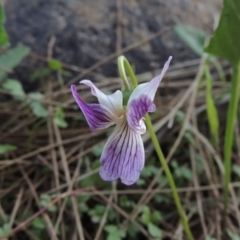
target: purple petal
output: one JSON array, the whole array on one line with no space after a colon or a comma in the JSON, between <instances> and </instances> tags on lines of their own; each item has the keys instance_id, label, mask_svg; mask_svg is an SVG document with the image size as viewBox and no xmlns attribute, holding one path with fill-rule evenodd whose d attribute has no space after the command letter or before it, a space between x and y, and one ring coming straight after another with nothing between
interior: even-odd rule
<instances>
[{"instance_id":1,"label":"purple petal","mask_svg":"<svg viewBox=\"0 0 240 240\"><path fill-rule=\"evenodd\" d=\"M88 104L84 103L78 94L76 90L76 86L72 84L71 89L73 96L79 107L82 111L88 123L91 130L95 130L104 129L116 123L117 118L116 117L111 111L104 106L100 104Z\"/></svg>"},{"instance_id":2,"label":"purple petal","mask_svg":"<svg viewBox=\"0 0 240 240\"><path fill-rule=\"evenodd\" d=\"M112 134L104 147L100 161L102 165L99 173L102 179L106 181L112 181L120 178L123 183L127 185L132 185L138 180L140 173L144 166L144 159L145 161L143 142L140 134L133 132L129 127L125 118L117 124Z\"/></svg>"},{"instance_id":3,"label":"purple petal","mask_svg":"<svg viewBox=\"0 0 240 240\"><path fill-rule=\"evenodd\" d=\"M106 95L102 92L89 80L83 80L79 82L90 87L91 89L91 93L98 98L99 103L104 106L108 108L113 113L117 116L118 116L122 113L123 109L123 96L121 91L119 90L118 90L114 93L110 95Z\"/></svg>"},{"instance_id":4,"label":"purple petal","mask_svg":"<svg viewBox=\"0 0 240 240\"><path fill-rule=\"evenodd\" d=\"M147 95L143 94L137 99L133 99L130 103L128 107L127 115L127 119L129 126L135 133L142 134L146 132L146 128L145 124L142 119L144 115L148 112L153 112L156 110L156 106L155 105L152 101Z\"/></svg>"},{"instance_id":5,"label":"purple petal","mask_svg":"<svg viewBox=\"0 0 240 240\"><path fill-rule=\"evenodd\" d=\"M161 81L169 66L170 62L172 58L171 55L168 60L165 64L160 75L154 78L149 82L138 85L134 90L131 95L129 99L128 104L129 105L133 99L137 99L138 98L143 94L145 94L153 101L154 98L159 85Z\"/></svg>"}]
</instances>

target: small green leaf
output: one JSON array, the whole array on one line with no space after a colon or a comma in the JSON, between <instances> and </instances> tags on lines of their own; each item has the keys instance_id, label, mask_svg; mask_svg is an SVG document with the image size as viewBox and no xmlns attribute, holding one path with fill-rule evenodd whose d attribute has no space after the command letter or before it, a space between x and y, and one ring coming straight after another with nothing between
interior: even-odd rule
<instances>
[{"instance_id":1,"label":"small green leaf","mask_svg":"<svg viewBox=\"0 0 240 240\"><path fill-rule=\"evenodd\" d=\"M38 229L42 230L46 228L45 222L44 221L41 217L38 217L34 219L32 223L32 226Z\"/></svg>"},{"instance_id":2,"label":"small green leaf","mask_svg":"<svg viewBox=\"0 0 240 240\"><path fill-rule=\"evenodd\" d=\"M30 80L34 81L34 80L47 77L51 74L52 70L48 68L41 68L43 69L39 69L33 72L30 77Z\"/></svg>"},{"instance_id":3,"label":"small green leaf","mask_svg":"<svg viewBox=\"0 0 240 240\"><path fill-rule=\"evenodd\" d=\"M25 46L20 46L7 51L8 52L1 56L0 57L0 69L1 69L2 66L3 70L5 68L10 70L17 66L30 52L30 48L29 48ZM7 76L7 72L2 70L0 70L0 78L0 82Z\"/></svg>"},{"instance_id":4,"label":"small green leaf","mask_svg":"<svg viewBox=\"0 0 240 240\"><path fill-rule=\"evenodd\" d=\"M128 239L137 239L136 236L139 230L138 229L134 224L131 224L129 225L127 230L129 235L130 235L131 238Z\"/></svg>"},{"instance_id":5,"label":"small green leaf","mask_svg":"<svg viewBox=\"0 0 240 240\"><path fill-rule=\"evenodd\" d=\"M151 223L149 223L148 226L148 231L151 236L155 238L160 239L162 236L162 230L155 225Z\"/></svg>"},{"instance_id":6,"label":"small green leaf","mask_svg":"<svg viewBox=\"0 0 240 240\"><path fill-rule=\"evenodd\" d=\"M105 231L107 231L109 233L115 232L117 229L118 228L114 225L109 225L104 227Z\"/></svg>"},{"instance_id":7,"label":"small green leaf","mask_svg":"<svg viewBox=\"0 0 240 240\"><path fill-rule=\"evenodd\" d=\"M161 221L162 220L162 216L159 211L154 211L151 216L151 219L152 223L157 223Z\"/></svg>"},{"instance_id":8,"label":"small green leaf","mask_svg":"<svg viewBox=\"0 0 240 240\"><path fill-rule=\"evenodd\" d=\"M169 197L166 196L161 194L157 194L154 196L154 200L158 203L169 203L170 202Z\"/></svg>"},{"instance_id":9,"label":"small green leaf","mask_svg":"<svg viewBox=\"0 0 240 240\"><path fill-rule=\"evenodd\" d=\"M51 201L51 197L47 194L41 194L40 196L40 200L41 206L46 207ZM51 205L53 206L48 207L48 211L53 212L54 212L58 209L57 208L55 205Z\"/></svg>"},{"instance_id":10,"label":"small green leaf","mask_svg":"<svg viewBox=\"0 0 240 240\"><path fill-rule=\"evenodd\" d=\"M176 177L180 178L184 178L191 181L193 178L192 173L190 169L184 166L180 166L182 167L179 167L175 169L175 173Z\"/></svg>"},{"instance_id":11,"label":"small green leaf","mask_svg":"<svg viewBox=\"0 0 240 240\"><path fill-rule=\"evenodd\" d=\"M224 0L224 5L223 9L221 13L219 24L213 35L210 40L209 45L205 49L205 51L211 54L219 56L226 59L234 65L232 66L236 66L240 60L240 41L239 43L240 35L239 27L240 25L240 1L230 0Z\"/></svg>"},{"instance_id":12,"label":"small green leaf","mask_svg":"<svg viewBox=\"0 0 240 240\"><path fill-rule=\"evenodd\" d=\"M68 71L64 70L62 70L62 75L65 77L71 77L72 75L72 73Z\"/></svg>"},{"instance_id":13,"label":"small green leaf","mask_svg":"<svg viewBox=\"0 0 240 240\"><path fill-rule=\"evenodd\" d=\"M39 117L43 117L43 118L47 117L48 113L41 103L39 102L32 102L30 105L31 108L35 116Z\"/></svg>"},{"instance_id":14,"label":"small green leaf","mask_svg":"<svg viewBox=\"0 0 240 240\"><path fill-rule=\"evenodd\" d=\"M48 112L47 111L43 106L41 102L35 101L34 100L34 99L38 100L43 99L43 95L41 93L37 92L33 92L28 94L28 96L32 99L29 101L28 99L28 102L30 102L30 106L34 115L38 117L42 117L44 118L48 116Z\"/></svg>"},{"instance_id":15,"label":"small green leaf","mask_svg":"<svg viewBox=\"0 0 240 240\"><path fill-rule=\"evenodd\" d=\"M93 155L98 158L99 157L101 156L103 150L104 144L100 144L100 145L95 146L92 150Z\"/></svg>"},{"instance_id":16,"label":"small green leaf","mask_svg":"<svg viewBox=\"0 0 240 240\"><path fill-rule=\"evenodd\" d=\"M55 71L61 70L62 68L62 63L59 61L55 59L51 59L48 64L50 69L51 69Z\"/></svg>"},{"instance_id":17,"label":"small green leaf","mask_svg":"<svg viewBox=\"0 0 240 240\"><path fill-rule=\"evenodd\" d=\"M142 186L146 184L146 181L144 179L140 178L139 178L136 183L137 186Z\"/></svg>"},{"instance_id":18,"label":"small green leaf","mask_svg":"<svg viewBox=\"0 0 240 240\"><path fill-rule=\"evenodd\" d=\"M148 177L152 176L156 174L158 170L154 165L148 165L142 170L141 175L141 176L145 178Z\"/></svg>"},{"instance_id":19,"label":"small green leaf","mask_svg":"<svg viewBox=\"0 0 240 240\"><path fill-rule=\"evenodd\" d=\"M240 166L236 165L238 164L233 164L232 169L234 173L238 175L239 178L240 176Z\"/></svg>"},{"instance_id":20,"label":"small green leaf","mask_svg":"<svg viewBox=\"0 0 240 240\"><path fill-rule=\"evenodd\" d=\"M84 203L80 203L78 204L78 208L79 212L88 212L89 210L89 209L86 203L82 202Z\"/></svg>"},{"instance_id":21,"label":"small green leaf","mask_svg":"<svg viewBox=\"0 0 240 240\"><path fill-rule=\"evenodd\" d=\"M10 232L11 230L11 226L7 223L6 223L1 227L0 228L0 237L1 237ZM4 238L3 240L8 240L8 238Z\"/></svg>"},{"instance_id":22,"label":"small green leaf","mask_svg":"<svg viewBox=\"0 0 240 240\"><path fill-rule=\"evenodd\" d=\"M240 236L236 234L235 234L229 229L227 229L227 233L231 240L240 240Z\"/></svg>"},{"instance_id":23,"label":"small green leaf","mask_svg":"<svg viewBox=\"0 0 240 240\"><path fill-rule=\"evenodd\" d=\"M9 46L9 39L6 31L4 26L6 19L5 12L3 6L2 1L0 1L0 48L5 48Z\"/></svg>"},{"instance_id":24,"label":"small green leaf","mask_svg":"<svg viewBox=\"0 0 240 240\"><path fill-rule=\"evenodd\" d=\"M55 111L54 120L55 124L62 128L64 128L68 127L68 125L66 121L65 122L65 118L63 110L61 107L57 107Z\"/></svg>"},{"instance_id":25,"label":"small green leaf","mask_svg":"<svg viewBox=\"0 0 240 240\"><path fill-rule=\"evenodd\" d=\"M9 144L0 144L0 155L2 155L8 152L16 150L18 148L16 146Z\"/></svg>"},{"instance_id":26,"label":"small green leaf","mask_svg":"<svg viewBox=\"0 0 240 240\"><path fill-rule=\"evenodd\" d=\"M107 239L108 240L119 240L123 239L126 235L126 233L122 230L117 227L118 226L112 225L108 225L104 227L104 230L109 233Z\"/></svg>"},{"instance_id":27,"label":"small green leaf","mask_svg":"<svg viewBox=\"0 0 240 240\"><path fill-rule=\"evenodd\" d=\"M209 236L208 236L204 239L207 240L216 240L216 239Z\"/></svg>"},{"instance_id":28,"label":"small green leaf","mask_svg":"<svg viewBox=\"0 0 240 240\"><path fill-rule=\"evenodd\" d=\"M20 81L12 79L8 79L3 83L2 87L6 90L10 91L11 93L12 94L13 94L16 99L23 100L25 96L26 95L22 85Z\"/></svg>"},{"instance_id":29,"label":"small green leaf","mask_svg":"<svg viewBox=\"0 0 240 240\"><path fill-rule=\"evenodd\" d=\"M150 208L148 206L144 206L142 211L141 220L145 225L149 224L151 221L151 215Z\"/></svg>"},{"instance_id":30,"label":"small green leaf","mask_svg":"<svg viewBox=\"0 0 240 240\"><path fill-rule=\"evenodd\" d=\"M177 24L174 28L175 31L184 43L194 52L198 55L201 56L203 52L203 48L206 35L203 31L200 30L192 27L180 24Z\"/></svg>"}]
</instances>

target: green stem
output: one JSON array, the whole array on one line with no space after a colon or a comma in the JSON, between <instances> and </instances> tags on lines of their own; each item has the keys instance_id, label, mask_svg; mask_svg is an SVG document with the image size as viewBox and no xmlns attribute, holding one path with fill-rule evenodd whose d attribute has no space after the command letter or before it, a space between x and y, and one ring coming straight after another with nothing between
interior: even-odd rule
<instances>
[{"instance_id":1,"label":"green stem","mask_svg":"<svg viewBox=\"0 0 240 240\"><path fill-rule=\"evenodd\" d=\"M145 117L146 124L150 134L150 136L156 151L161 164L165 172L169 184L171 188L174 200L179 214L181 218L181 223L187 236L189 240L194 240L194 238L192 234L188 223L188 219L181 204L181 203L177 190L175 183L169 168L166 160L163 154L157 138L150 118L148 114L146 114ZM137 88L138 83L130 64L124 56L122 56L118 58L119 70L122 77L123 75L126 80L125 66L130 77L132 84L133 90L136 86Z\"/></svg>"},{"instance_id":2,"label":"green stem","mask_svg":"<svg viewBox=\"0 0 240 240\"><path fill-rule=\"evenodd\" d=\"M227 207L228 203L229 191L229 185L231 178L231 157L233 141L234 133L234 125L237 113L237 108L239 96L240 78L240 61L234 70L232 82L231 91L231 97L228 109L228 113L227 120L225 136L224 147L224 163L225 167L224 184L224 210L226 214Z\"/></svg>"},{"instance_id":3,"label":"green stem","mask_svg":"<svg viewBox=\"0 0 240 240\"><path fill-rule=\"evenodd\" d=\"M125 87L129 89L130 88L128 80L126 74L125 69L126 67L127 73L128 73L132 83L132 87L133 89L137 87L138 83L134 73L130 64L128 61L124 56L120 56L118 59L118 62L119 72L122 79Z\"/></svg>"},{"instance_id":4,"label":"green stem","mask_svg":"<svg viewBox=\"0 0 240 240\"><path fill-rule=\"evenodd\" d=\"M189 240L193 240L194 238L189 227L188 220L188 219L181 204L181 203L177 190L174 180L169 168L166 160L163 154L157 138L155 132L150 118L148 114L146 114L145 117L145 121L152 141L157 154L160 162L165 172L166 176L168 180L169 185L170 185L174 200L179 214L181 218L181 222L185 232Z\"/></svg>"}]
</instances>

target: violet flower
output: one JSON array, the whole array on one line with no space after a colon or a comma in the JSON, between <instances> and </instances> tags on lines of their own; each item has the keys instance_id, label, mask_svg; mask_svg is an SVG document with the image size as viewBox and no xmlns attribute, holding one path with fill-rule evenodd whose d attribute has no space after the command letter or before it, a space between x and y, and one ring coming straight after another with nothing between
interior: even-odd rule
<instances>
[{"instance_id":1,"label":"violet flower","mask_svg":"<svg viewBox=\"0 0 240 240\"><path fill-rule=\"evenodd\" d=\"M76 90L76 86L72 84L71 89L72 93L75 100L82 111L92 131L107 128L112 125L116 124L115 128L105 145L100 160L102 166L99 173L102 179L106 181L112 181L120 178L122 182L127 185L130 185L134 183L139 179L140 173L144 166L145 158L143 142L141 137L146 131L146 126L143 118L146 113L150 112L154 112L156 108L153 102L157 89L163 77L167 70L172 57L169 57L160 75L154 78L149 82L138 85L133 91L128 90L124 92L118 90L110 95L106 95L102 92L89 80L83 80L79 82L86 85L91 88L91 93L98 98L99 104L87 104L81 99Z\"/></svg>"}]
</instances>

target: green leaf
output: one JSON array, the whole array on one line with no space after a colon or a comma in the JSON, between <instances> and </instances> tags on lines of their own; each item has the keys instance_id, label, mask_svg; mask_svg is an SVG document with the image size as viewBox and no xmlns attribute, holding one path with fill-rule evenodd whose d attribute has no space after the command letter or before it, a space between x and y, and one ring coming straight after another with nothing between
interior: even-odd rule
<instances>
[{"instance_id":1,"label":"green leaf","mask_svg":"<svg viewBox=\"0 0 240 240\"><path fill-rule=\"evenodd\" d=\"M205 66L206 85L206 98L207 112L208 120L212 137L215 145L216 146L218 145L219 139L218 135L219 129L219 120L217 111L212 94L212 81L213 81L210 73L209 70L208 66Z\"/></svg>"},{"instance_id":2,"label":"green leaf","mask_svg":"<svg viewBox=\"0 0 240 240\"><path fill-rule=\"evenodd\" d=\"M68 71L64 70L62 70L62 75L65 77L71 77L72 75L72 73Z\"/></svg>"},{"instance_id":3,"label":"green leaf","mask_svg":"<svg viewBox=\"0 0 240 240\"><path fill-rule=\"evenodd\" d=\"M8 79L3 83L2 87L6 90L10 91L14 96L14 98L21 100L23 100L25 96L26 95L22 85L20 81L12 79Z\"/></svg>"},{"instance_id":4,"label":"green leaf","mask_svg":"<svg viewBox=\"0 0 240 240\"><path fill-rule=\"evenodd\" d=\"M216 240L216 239L209 236L208 236L204 239L207 240Z\"/></svg>"},{"instance_id":5,"label":"green leaf","mask_svg":"<svg viewBox=\"0 0 240 240\"><path fill-rule=\"evenodd\" d=\"M2 1L0 1L0 48L5 48L9 46L9 39L6 31L4 26L6 19L6 18L3 6Z\"/></svg>"},{"instance_id":6,"label":"green leaf","mask_svg":"<svg viewBox=\"0 0 240 240\"><path fill-rule=\"evenodd\" d=\"M151 219L153 223L157 223L161 221L162 220L162 216L159 211L154 211L152 214Z\"/></svg>"},{"instance_id":7,"label":"green leaf","mask_svg":"<svg viewBox=\"0 0 240 240\"><path fill-rule=\"evenodd\" d=\"M65 122L65 118L63 110L61 107L57 107L55 111L54 120L55 124L62 128L64 128L68 127L68 125L66 121Z\"/></svg>"},{"instance_id":8,"label":"green leaf","mask_svg":"<svg viewBox=\"0 0 240 240\"><path fill-rule=\"evenodd\" d=\"M92 152L95 157L100 157L102 153L104 145L105 144L101 144L96 146L92 149Z\"/></svg>"},{"instance_id":9,"label":"green leaf","mask_svg":"<svg viewBox=\"0 0 240 240\"><path fill-rule=\"evenodd\" d=\"M236 165L238 164L233 164L232 169L234 173L238 175L239 178L240 176L240 166Z\"/></svg>"},{"instance_id":10,"label":"green leaf","mask_svg":"<svg viewBox=\"0 0 240 240\"><path fill-rule=\"evenodd\" d=\"M140 178L139 178L136 183L137 186L141 186L145 185L146 181L144 179Z\"/></svg>"},{"instance_id":11,"label":"green leaf","mask_svg":"<svg viewBox=\"0 0 240 240\"><path fill-rule=\"evenodd\" d=\"M51 201L51 197L47 194L41 194L40 197L40 202L41 206L46 207ZM57 208L55 205L51 205L53 206L48 207L48 211L53 212L54 212L58 209Z\"/></svg>"},{"instance_id":12,"label":"green leaf","mask_svg":"<svg viewBox=\"0 0 240 240\"><path fill-rule=\"evenodd\" d=\"M48 68L41 68L43 69L39 69L33 72L30 77L30 80L34 81L35 80L40 78L44 78L49 76L51 74L52 70Z\"/></svg>"},{"instance_id":13,"label":"green leaf","mask_svg":"<svg viewBox=\"0 0 240 240\"><path fill-rule=\"evenodd\" d=\"M151 221L151 215L150 208L148 206L144 206L143 211L142 209L141 221L146 225L150 223Z\"/></svg>"},{"instance_id":14,"label":"green leaf","mask_svg":"<svg viewBox=\"0 0 240 240\"><path fill-rule=\"evenodd\" d=\"M206 35L204 32L198 29L188 26L180 24L176 24L174 28L175 31L183 42L194 52L198 55L201 56L203 52L203 48Z\"/></svg>"},{"instance_id":15,"label":"green leaf","mask_svg":"<svg viewBox=\"0 0 240 240\"><path fill-rule=\"evenodd\" d=\"M32 223L32 226L35 228L42 230L46 228L46 226L44 220L40 217L38 217L34 219Z\"/></svg>"},{"instance_id":16,"label":"green leaf","mask_svg":"<svg viewBox=\"0 0 240 240\"><path fill-rule=\"evenodd\" d=\"M43 118L47 117L48 113L46 109L43 106L41 102L35 101L34 100L34 99L38 100L43 99L43 95L41 93L37 92L31 92L33 93L29 93L28 96L32 99L27 101L30 102L30 108L31 108L34 115L38 117L43 117Z\"/></svg>"},{"instance_id":17,"label":"green leaf","mask_svg":"<svg viewBox=\"0 0 240 240\"><path fill-rule=\"evenodd\" d=\"M10 70L17 66L29 53L31 49L25 46L21 46L12 49L8 51L4 55L0 56L0 69L4 69L5 68ZM0 70L0 82L7 76L7 72L5 71Z\"/></svg>"},{"instance_id":18,"label":"green leaf","mask_svg":"<svg viewBox=\"0 0 240 240\"><path fill-rule=\"evenodd\" d=\"M9 144L0 144L0 155L2 155L8 152L16 150L18 148L16 146Z\"/></svg>"},{"instance_id":19,"label":"green leaf","mask_svg":"<svg viewBox=\"0 0 240 240\"><path fill-rule=\"evenodd\" d=\"M133 224L130 224L128 227L127 231L129 235L131 238L128 239L137 239L136 236L139 231L137 227Z\"/></svg>"},{"instance_id":20,"label":"green leaf","mask_svg":"<svg viewBox=\"0 0 240 240\"><path fill-rule=\"evenodd\" d=\"M113 225L108 225L104 227L104 230L109 233L107 239L108 240L119 240L123 239L126 235L126 232L118 228L117 226Z\"/></svg>"},{"instance_id":21,"label":"green leaf","mask_svg":"<svg viewBox=\"0 0 240 240\"><path fill-rule=\"evenodd\" d=\"M11 228L9 224L7 223L6 223L1 227L0 228L0 237L1 237L10 232L11 230ZM5 238L2 240L7 240L7 238Z\"/></svg>"},{"instance_id":22,"label":"green leaf","mask_svg":"<svg viewBox=\"0 0 240 240\"><path fill-rule=\"evenodd\" d=\"M158 203L169 203L170 202L169 197L161 194L157 194L154 196L154 200Z\"/></svg>"},{"instance_id":23,"label":"green leaf","mask_svg":"<svg viewBox=\"0 0 240 240\"><path fill-rule=\"evenodd\" d=\"M234 65L235 67L240 60L240 41L239 43L240 35L239 27L240 25L240 1L230 0L224 0L224 6L220 18L219 24L214 34L211 38L209 44L205 49L206 52L219 56L226 59Z\"/></svg>"},{"instance_id":24,"label":"green leaf","mask_svg":"<svg viewBox=\"0 0 240 240\"><path fill-rule=\"evenodd\" d=\"M158 171L158 169L153 165L148 165L142 170L141 175L141 176L145 178L155 175Z\"/></svg>"},{"instance_id":25,"label":"green leaf","mask_svg":"<svg viewBox=\"0 0 240 240\"><path fill-rule=\"evenodd\" d=\"M55 59L51 59L48 64L49 68L55 71L63 69L62 68L62 63L59 61Z\"/></svg>"},{"instance_id":26,"label":"green leaf","mask_svg":"<svg viewBox=\"0 0 240 240\"><path fill-rule=\"evenodd\" d=\"M162 230L155 225L151 223L149 223L148 226L148 231L151 236L155 238L160 239L162 236Z\"/></svg>"},{"instance_id":27,"label":"green leaf","mask_svg":"<svg viewBox=\"0 0 240 240\"><path fill-rule=\"evenodd\" d=\"M108 225L104 227L105 231L107 231L109 233L115 232L117 229L118 228L114 225Z\"/></svg>"},{"instance_id":28,"label":"green leaf","mask_svg":"<svg viewBox=\"0 0 240 240\"><path fill-rule=\"evenodd\" d=\"M227 229L227 233L231 240L240 240L240 236L236 234L235 234L229 229Z\"/></svg>"},{"instance_id":29,"label":"green leaf","mask_svg":"<svg viewBox=\"0 0 240 240\"><path fill-rule=\"evenodd\" d=\"M191 181L193 178L192 173L190 169L184 166L180 166L182 167L179 167L175 169L175 173L176 177L180 178L184 178Z\"/></svg>"}]
</instances>

